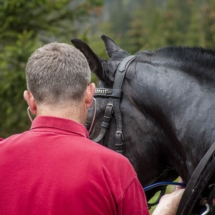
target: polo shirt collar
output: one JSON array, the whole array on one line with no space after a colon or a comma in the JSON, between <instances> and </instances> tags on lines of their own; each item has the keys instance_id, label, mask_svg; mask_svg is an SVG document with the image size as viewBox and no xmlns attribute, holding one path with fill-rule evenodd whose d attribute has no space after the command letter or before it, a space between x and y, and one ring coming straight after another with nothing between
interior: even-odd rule
<instances>
[{"instance_id":1,"label":"polo shirt collar","mask_svg":"<svg viewBox=\"0 0 215 215\"><path fill-rule=\"evenodd\" d=\"M75 133L87 138L89 137L86 128L81 124L71 120L63 118L56 117L50 116L37 116L33 121L30 129L32 130L40 128L42 129L47 128L45 129L49 128L50 130L54 129L56 130L60 130L66 132Z\"/></svg>"}]
</instances>

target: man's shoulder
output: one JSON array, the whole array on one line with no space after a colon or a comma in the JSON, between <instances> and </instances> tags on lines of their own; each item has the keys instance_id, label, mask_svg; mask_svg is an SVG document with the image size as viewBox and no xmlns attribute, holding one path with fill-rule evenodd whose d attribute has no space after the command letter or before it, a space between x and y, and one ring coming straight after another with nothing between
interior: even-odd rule
<instances>
[{"instance_id":1,"label":"man's shoulder","mask_svg":"<svg viewBox=\"0 0 215 215\"><path fill-rule=\"evenodd\" d=\"M124 162L128 162L128 159L124 156L122 154L118 153L113 150L106 147L98 143L96 143L88 139L87 142L91 143L88 145L94 152L99 154L100 156L105 157L103 156L107 157L106 156L110 159L110 156L113 160L114 159L120 160Z\"/></svg>"},{"instance_id":2,"label":"man's shoulder","mask_svg":"<svg viewBox=\"0 0 215 215\"><path fill-rule=\"evenodd\" d=\"M16 139L23 135L23 134L27 132L22 132L24 133L20 133L14 134L5 138L0 138L0 141L6 141Z\"/></svg>"},{"instance_id":3,"label":"man's shoulder","mask_svg":"<svg viewBox=\"0 0 215 215\"><path fill-rule=\"evenodd\" d=\"M95 159L100 161L107 166L111 167L110 169L117 171L125 171L125 175L127 171L128 172L133 173L133 175L137 175L136 174L134 171L133 167L128 159L128 158L123 155L118 153L113 150L99 144L91 141L89 140L91 143L89 146L92 153L95 157Z\"/></svg>"},{"instance_id":4,"label":"man's shoulder","mask_svg":"<svg viewBox=\"0 0 215 215\"><path fill-rule=\"evenodd\" d=\"M18 134L14 134L5 138L0 138L0 144L2 145L9 146L14 143L15 143L21 139L22 139L24 135L23 134L27 132L25 132Z\"/></svg>"}]
</instances>

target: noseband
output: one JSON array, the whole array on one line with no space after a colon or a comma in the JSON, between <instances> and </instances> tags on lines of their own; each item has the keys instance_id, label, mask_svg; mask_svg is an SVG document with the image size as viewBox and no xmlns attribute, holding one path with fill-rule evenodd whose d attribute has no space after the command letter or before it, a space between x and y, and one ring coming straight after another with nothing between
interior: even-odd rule
<instances>
[{"instance_id":1,"label":"noseband","mask_svg":"<svg viewBox=\"0 0 215 215\"><path fill-rule=\"evenodd\" d=\"M113 87L112 89L106 88L97 88L94 95L95 99L97 97L109 98L109 100L105 110L105 112L101 126L101 129L99 135L92 141L96 142L100 142L104 137L110 125L111 120L114 113L116 123L115 142L115 148L116 152L123 154L124 150L123 136L122 129L122 116L120 108L120 101L122 97L122 87L125 75L127 71L129 66L136 57L134 56L129 56L123 59L123 60L118 67L116 73L114 82ZM86 128L91 131L91 130L93 126L93 122L95 117L96 108L96 104L94 100L94 103L90 109L89 109L87 122L86 123Z\"/></svg>"}]
</instances>

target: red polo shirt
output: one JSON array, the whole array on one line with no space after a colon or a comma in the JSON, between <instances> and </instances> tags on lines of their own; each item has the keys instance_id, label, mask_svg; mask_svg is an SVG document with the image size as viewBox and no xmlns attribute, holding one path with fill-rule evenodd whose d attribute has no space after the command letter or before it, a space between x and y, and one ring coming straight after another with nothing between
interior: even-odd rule
<instances>
[{"instance_id":1,"label":"red polo shirt","mask_svg":"<svg viewBox=\"0 0 215 215\"><path fill-rule=\"evenodd\" d=\"M0 140L0 215L90 215L115 215L119 214L128 215L148 215L148 212L144 193L135 173L132 166L126 158L117 153L89 140L87 132L84 126L73 121L61 118L38 116L33 122L30 130L18 135L14 135L4 140Z\"/></svg>"}]
</instances>

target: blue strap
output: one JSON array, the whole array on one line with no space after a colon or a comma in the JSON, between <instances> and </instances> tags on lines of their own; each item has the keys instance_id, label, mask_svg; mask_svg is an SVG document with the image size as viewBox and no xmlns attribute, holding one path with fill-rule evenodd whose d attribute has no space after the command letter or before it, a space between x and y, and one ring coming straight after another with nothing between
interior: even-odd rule
<instances>
[{"instance_id":1,"label":"blue strap","mask_svg":"<svg viewBox=\"0 0 215 215\"><path fill-rule=\"evenodd\" d=\"M169 185L178 185L184 187L186 187L186 184L185 183L173 182L160 182L153 184L143 188L145 192L146 191L150 190L156 187L166 185L166 186Z\"/></svg>"}]
</instances>

